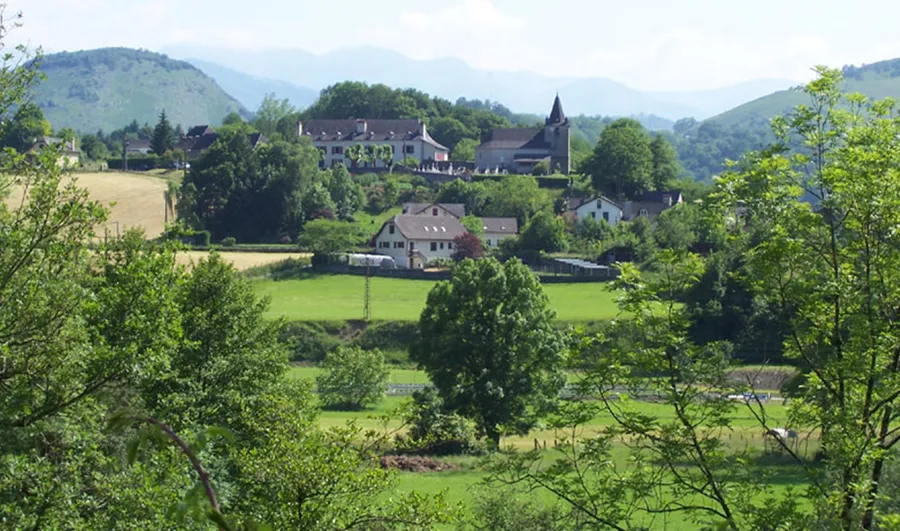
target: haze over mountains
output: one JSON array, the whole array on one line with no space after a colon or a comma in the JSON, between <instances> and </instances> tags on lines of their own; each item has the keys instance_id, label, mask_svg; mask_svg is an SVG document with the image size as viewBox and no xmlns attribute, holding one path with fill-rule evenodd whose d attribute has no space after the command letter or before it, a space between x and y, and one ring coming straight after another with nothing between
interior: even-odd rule
<instances>
[{"instance_id":1,"label":"haze over mountains","mask_svg":"<svg viewBox=\"0 0 900 531\"><path fill-rule=\"evenodd\" d=\"M570 114L625 116L636 114L650 114L673 120L685 117L701 119L718 114L748 101L797 84L793 81L780 79L761 79L713 90L674 92L644 92L607 78L553 78L530 72L496 72L477 70L458 59L450 58L420 61L389 50L374 48L360 48L336 51L320 55L297 49L244 51L192 46L173 46L163 49L165 53L188 61L204 70L247 107L254 108L252 101L261 100L259 90L273 91L300 106L308 104L304 88L316 92L336 82L352 80L386 84L393 87L411 87L454 101L460 97L496 100L516 112L545 114L555 94L559 92ZM248 74L255 80L255 92L231 85L240 81L232 75L237 72ZM212 71L223 67L231 72L218 76ZM261 84L260 77L264 81L275 82L269 85ZM278 82L289 84L278 90Z\"/></svg>"}]
</instances>

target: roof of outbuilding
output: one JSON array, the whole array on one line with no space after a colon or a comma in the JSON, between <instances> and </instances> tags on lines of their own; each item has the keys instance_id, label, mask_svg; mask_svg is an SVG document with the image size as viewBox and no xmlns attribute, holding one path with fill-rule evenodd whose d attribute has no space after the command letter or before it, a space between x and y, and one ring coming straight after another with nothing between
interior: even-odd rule
<instances>
[{"instance_id":1,"label":"roof of outbuilding","mask_svg":"<svg viewBox=\"0 0 900 531\"><path fill-rule=\"evenodd\" d=\"M450 217L440 217L405 215L396 215L390 220L386 222L385 226L391 223L395 224L397 228L404 237L410 240L443 241L453 240L467 232L457 219ZM384 225L379 233L384 230Z\"/></svg>"},{"instance_id":2,"label":"roof of outbuilding","mask_svg":"<svg viewBox=\"0 0 900 531\"><path fill-rule=\"evenodd\" d=\"M498 218L484 217L486 218L481 218L484 232L489 233L514 234L518 234L518 226L516 218Z\"/></svg>"},{"instance_id":3,"label":"roof of outbuilding","mask_svg":"<svg viewBox=\"0 0 900 531\"><path fill-rule=\"evenodd\" d=\"M478 149L550 149L550 143L546 141L543 128L499 128L492 131L488 140L484 143L480 145Z\"/></svg>"},{"instance_id":4,"label":"roof of outbuilding","mask_svg":"<svg viewBox=\"0 0 900 531\"><path fill-rule=\"evenodd\" d=\"M659 191L652 191L644 192L638 200L642 202L662 202L665 195L672 196L673 202L677 202L677 199L681 196L681 192L678 190L661 190Z\"/></svg>"},{"instance_id":5,"label":"roof of outbuilding","mask_svg":"<svg viewBox=\"0 0 900 531\"><path fill-rule=\"evenodd\" d=\"M437 203L405 203L402 210L403 214L414 215L420 214L429 208L435 206L441 207L449 212L458 218L464 217L466 215L465 204Z\"/></svg>"},{"instance_id":6,"label":"roof of outbuilding","mask_svg":"<svg viewBox=\"0 0 900 531\"><path fill-rule=\"evenodd\" d=\"M190 128L184 136L191 137L199 137L205 135L214 133L215 131L211 126L207 125L198 125Z\"/></svg>"}]
</instances>

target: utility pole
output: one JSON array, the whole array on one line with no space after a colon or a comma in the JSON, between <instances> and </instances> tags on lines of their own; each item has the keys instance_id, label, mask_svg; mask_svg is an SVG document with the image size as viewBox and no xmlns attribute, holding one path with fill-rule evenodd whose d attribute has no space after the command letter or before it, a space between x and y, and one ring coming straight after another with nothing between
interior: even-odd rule
<instances>
[{"instance_id":1,"label":"utility pole","mask_svg":"<svg viewBox=\"0 0 900 531\"><path fill-rule=\"evenodd\" d=\"M130 143L126 140L123 144L123 153L124 167L123 171L128 171L127 160L127 149Z\"/></svg>"},{"instance_id":2,"label":"utility pole","mask_svg":"<svg viewBox=\"0 0 900 531\"><path fill-rule=\"evenodd\" d=\"M364 321L369 322L371 318L371 303L370 280L370 258L366 256L366 266L365 285L364 308Z\"/></svg>"}]
</instances>

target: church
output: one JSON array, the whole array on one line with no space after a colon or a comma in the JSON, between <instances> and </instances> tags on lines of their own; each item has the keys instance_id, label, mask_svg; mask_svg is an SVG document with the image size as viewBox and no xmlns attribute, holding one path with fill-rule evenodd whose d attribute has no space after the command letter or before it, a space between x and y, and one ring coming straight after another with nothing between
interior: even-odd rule
<instances>
[{"instance_id":1,"label":"church","mask_svg":"<svg viewBox=\"0 0 900 531\"><path fill-rule=\"evenodd\" d=\"M568 174L571 170L570 145L570 124L564 113L558 94L554 101L551 112L543 128L510 128L494 129L489 139L476 149L475 166L477 172L506 172L519 174L530 174L538 162L547 159L551 173L559 173Z\"/></svg>"}]
</instances>

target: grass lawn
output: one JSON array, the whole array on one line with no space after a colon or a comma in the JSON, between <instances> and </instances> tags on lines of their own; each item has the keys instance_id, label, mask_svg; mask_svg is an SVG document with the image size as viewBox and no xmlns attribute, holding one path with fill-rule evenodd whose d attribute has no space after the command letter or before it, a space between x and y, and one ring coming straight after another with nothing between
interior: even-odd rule
<instances>
[{"instance_id":1,"label":"grass lawn","mask_svg":"<svg viewBox=\"0 0 900 531\"><path fill-rule=\"evenodd\" d=\"M385 221L402 212L402 207L397 206L377 215L373 215L363 211L359 211L353 214L356 223L365 234L369 236L374 236L377 231L381 228Z\"/></svg>"},{"instance_id":2,"label":"grass lawn","mask_svg":"<svg viewBox=\"0 0 900 531\"><path fill-rule=\"evenodd\" d=\"M308 274L299 278L284 280L265 280L256 282L257 293L271 298L271 303L267 316L271 318L284 317L290 320L341 320L362 318L365 279L361 276ZM543 287L561 321L580 322L608 319L617 316L616 295L608 290L608 285L604 283L589 283L585 284L548 284ZM433 281L381 278L371 279L372 315L373 320L417 320L424 308L428 293L434 285Z\"/></svg>"}]
</instances>

